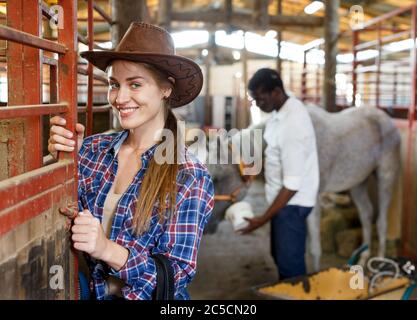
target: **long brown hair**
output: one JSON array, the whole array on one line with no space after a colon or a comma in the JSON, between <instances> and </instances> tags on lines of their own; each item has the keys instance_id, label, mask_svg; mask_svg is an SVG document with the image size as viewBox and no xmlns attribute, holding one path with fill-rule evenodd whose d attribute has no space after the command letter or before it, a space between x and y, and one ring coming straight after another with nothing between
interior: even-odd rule
<instances>
[{"instance_id":1,"label":"long brown hair","mask_svg":"<svg viewBox=\"0 0 417 320\"><path fill-rule=\"evenodd\" d=\"M146 231L150 222L154 205L158 201L159 205L158 209L159 221L161 222L175 213L177 188L176 184L176 180L179 166L177 144L177 119L169 105L169 99L164 99L165 117L165 124L164 128L170 130L174 136L173 142L170 138L166 143L173 144L173 149L170 146L164 150L170 150L174 150L174 161L172 164L167 162L160 164L156 162L154 157L152 157L144 177L139 192L135 212L133 219L133 228L136 234L139 235ZM162 88L167 87L173 89L174 84L169 80L167 75L151 65L143 64L153 75L159 87Z\"/></svg>"}]
</instances>

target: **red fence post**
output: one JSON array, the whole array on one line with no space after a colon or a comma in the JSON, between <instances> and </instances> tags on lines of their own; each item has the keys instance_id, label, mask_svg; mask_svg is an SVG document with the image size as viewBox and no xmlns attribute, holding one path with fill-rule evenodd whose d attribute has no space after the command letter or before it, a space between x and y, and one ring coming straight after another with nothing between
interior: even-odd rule
<instances>
[{"instance_id":1,"label":"red fence post","mask_svg":"<svg viewBox=\"0 0 417 320\"><path fill-rule=\"evenodd\" d=\"M68 103L69 111L66 115L67 125L68 129L75 133L75 125L77 121L77 64L78 60L77 23L77 0L60 0L58 4L62 7L64 20L63 29L58 30L58 41L66 46L68 50L65 55L61 56L59 60L58 77L59 88L58 93L59 101ZM77 166L75 165L73 175L74 181L71 195L67 195L74 199L78 199L77 185L78 181ZM74 288L75 298L78 299L78 262L75 255L74 260ZM58 159L71 158L76 165L78 158L78 153L74 152L70 154L60 154Z\"/></svg>"},{"instance_id":2,"label":"red fence post","mask_svg":"<svg viewBox=\"0 0 417 320\"><path fill-rule=\"evenodd\" d=\"M88 136L92 135L93 129L93 87L94 83L93 70L93 65L88 61L87 74L88 72L87 96L87 103L86 126L86 135ZM93 24L94 10L93 12L94 0L88 0L88 46L89 50L94 50L94 33Z\"/></svg>"},{"instance_id":3,"label":"red fence post","mask_svg":"<svg viewBox=\"0 0 417 320\"><path fill-rule=\"evenodd\" d=\"M403 240L402 252L404 255L408 255L412 254L409 246L410 228L412 213L412 196L411 196L413 189L413 172L412 168L413 160L413 147L414 143L413 138L414 130L415 112L417 101L417 48L415 40L417 33L417 6L413 6L412 10L411 33L411 38L413 39L412 58L412 85L411 92L412 94L409 108L408 117L407 147L406 164L404 178L403 211Z\"/></svg>"},{"instance_id":4,"label":"red fence post","mask_svg":"<svg viewBox=\"0 0 417 320\"><path fill-rule=\"evenodd\" d=\"M41 103L41 67L40 50L9 41L7 52L7 70L9 82L8 85L8 105L36 104ZM42 166L42 140L38 138L41 136L41 117L35 116L20 120L11 120L9 129L11 134L8 145L9 151L9 177L15 176L24 172L38 168ZM40 33L41 14L39 5L37 1L30 1L17 0L8 2L7 19L9 27L29 33L39 37Z\"/></svg>"}]
</instances>

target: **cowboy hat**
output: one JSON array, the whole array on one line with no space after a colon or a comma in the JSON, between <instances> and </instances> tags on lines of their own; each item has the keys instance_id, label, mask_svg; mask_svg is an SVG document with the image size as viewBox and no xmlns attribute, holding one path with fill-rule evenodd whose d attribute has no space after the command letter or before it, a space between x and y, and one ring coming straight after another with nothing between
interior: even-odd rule
<instances>
[{"instance_id":1,"label":"cowboy hat","mask_svg":"<svg viewBox=\"0 0 417 320\"><path fill-rule=\"evenodd\" d=\"M155 67L169 76L175 79L175 83L173 91L170 97L170 106L173 108L182 106L191 102L200 93L203 82L203 76L200 68L196 63L189 59L175 54L175 49L172 37L167 31L154 25L140 22L133 22L117 46L114 50L98 51L84 51L80 55L104 72L113 60L127 60L136 62L147 63Z\"/></svg>"}]
</instances>

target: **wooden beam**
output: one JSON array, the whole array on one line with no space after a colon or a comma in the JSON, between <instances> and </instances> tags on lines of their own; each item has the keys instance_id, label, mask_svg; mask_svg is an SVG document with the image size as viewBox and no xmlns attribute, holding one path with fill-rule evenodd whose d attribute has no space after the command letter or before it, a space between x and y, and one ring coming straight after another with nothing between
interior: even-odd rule
<instances>
[{"instance_id":1,"label":"wooden beam","mask_svg":"<svg viewBox=\"0 0 417 320\"><path fill-rule=\"evenodd\" d=\"M340 4L340 0L325 0L325 21L324 25L325 51L325 62L323 88L323 105L327 111L336 111L336 83L335 79L336 73L336 69L338 48L337 46L339 34L339 16L338 11Z\"/></svg>"},{"instance_id":2,"label":"wooden beam","mask_svg":"<svg viewBox=\"0 0 417 320\"><path fill-rule=\"evenodd\" d=\"M199 11L177 12L172 12L172 21L193 21L211 23L215 24L218 23L227 23L228 17L224 11L212 10L197 10ZM294 26L313 27L322 27L324 19L321 17L299 15L301 16L274 15L276 16L268 16L270 23L270 27ZM251 14L240 12L234 12L229 22L236 26L244 26L244 28L254 30L261 28L253 23L253 19Z\"/></svg>"}]
</instances>

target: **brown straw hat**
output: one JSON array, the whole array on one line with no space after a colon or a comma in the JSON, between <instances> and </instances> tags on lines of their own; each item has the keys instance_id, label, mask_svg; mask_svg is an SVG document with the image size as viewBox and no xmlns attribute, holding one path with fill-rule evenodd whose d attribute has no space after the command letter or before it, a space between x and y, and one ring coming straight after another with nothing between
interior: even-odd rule
<instances>
[{"instance_id":1,"label":"brown straw hat","mask_svg":"<svg viewBox=\"0 0 417 320\"><path fill-rule=\"evenodd\" d=\"M170 97L170 106L173 108L182 106L187 104L194 100L201 90L203 82L203 76L200 68L196 63L189 59L175 54L175 49L172 37L167 31L161 28L150 24L139 22L133 22L115 49L108 51L85 51L81 53L81 56L103 71L107 70L106 69L113 60L126 60L151 64L159 70L164 72L169 76L175 79L174 89Z\"/></svg>"}]
</instances>

